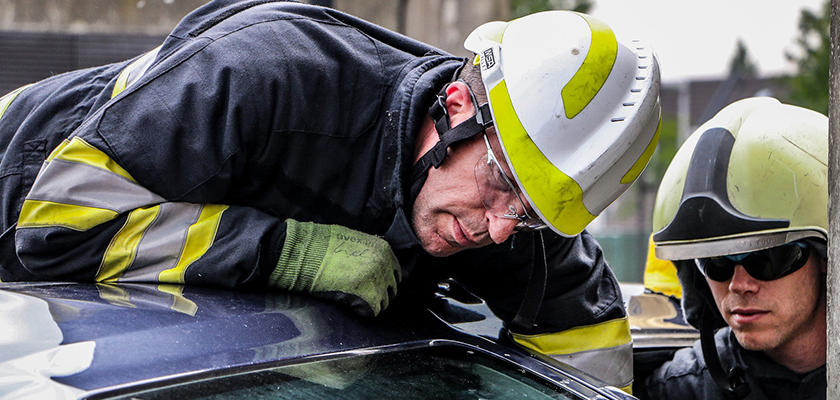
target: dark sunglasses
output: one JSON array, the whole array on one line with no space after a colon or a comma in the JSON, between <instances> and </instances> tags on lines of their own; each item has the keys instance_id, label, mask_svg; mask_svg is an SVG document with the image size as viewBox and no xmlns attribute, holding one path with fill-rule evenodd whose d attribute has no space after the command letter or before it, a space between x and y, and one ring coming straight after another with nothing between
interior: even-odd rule
<instances>
[{"instance_id":1,"label":"dark sunglasses","mask_svg":"<svg viewBox=\"0 0 840 400\"><path fill-rule=\"evenodd\" d=\"M769 281L781 278L798 270L807 262L811 248L807 244L800 242L793 243L759 251L735 255L710 257L695 259L696 264L703 275L715 281L724 282L732 278L736 265L742 265L752 278L764 281Z\"/></svg>"}]
</instances>

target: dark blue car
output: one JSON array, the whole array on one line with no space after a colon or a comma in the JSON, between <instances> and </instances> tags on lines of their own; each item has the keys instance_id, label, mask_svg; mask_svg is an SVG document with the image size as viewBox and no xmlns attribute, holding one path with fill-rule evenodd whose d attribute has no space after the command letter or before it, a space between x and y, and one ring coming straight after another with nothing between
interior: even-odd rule
<instances>
[{"instance_id":1,"label":"dark blue car","mask_svg":"<svg viewBox=\"0 0 840 400\"><path fill-rule=\"evenodd\" d=\"M404 305L374 319L358 317L348 310L308 297L276 292L247 293L196 287L138 285L5 283L0 285L0 398L175 399L508 399L619 399L631 397L563 364L530 354L507 342L499 333L501 326L482 302L460 295L460 302L444 294L421 305Z\"/></svg>"}]
</instances>

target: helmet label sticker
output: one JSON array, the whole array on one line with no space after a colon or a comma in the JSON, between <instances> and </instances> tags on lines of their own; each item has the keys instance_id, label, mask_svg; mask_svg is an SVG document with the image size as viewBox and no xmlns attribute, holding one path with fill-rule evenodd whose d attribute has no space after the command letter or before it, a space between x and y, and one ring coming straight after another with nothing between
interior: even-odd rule
<instances>
[{"instance_id":1,"label":"helmet label sticker","mask_svg":"<svg viewBox=\"0 0 840 400\"><path fill-rule=\"evenodd\" d=\"M491 69L494 65L495 67L495 59L494 55L493 50L492 48L487 48L483 53L483 58L484 63L482 64L482 68L486 70Z\"/></svg>"}]
</instances>

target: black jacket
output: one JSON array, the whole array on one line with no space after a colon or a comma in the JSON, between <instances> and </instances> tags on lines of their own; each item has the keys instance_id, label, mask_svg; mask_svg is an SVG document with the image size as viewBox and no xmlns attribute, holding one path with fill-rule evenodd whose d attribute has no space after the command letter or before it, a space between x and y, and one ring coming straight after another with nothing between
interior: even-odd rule
<instances>
[{"instance_id":1,"label":"black jacket","mask_svg":"<svg viewBox=\"0 0 840 400\"><path fill-rule=\"evenodd\" d=\"M334 10L284 1L213 1L187 16L163 43L147 72L112 99L121 74L132 61L59 75L23 89L0 118L0 188L3 194L0 246L0 280L157 281L241 288L262 286L276 263L283 245L286 218L342 225L386 238L407 272L398 298L426 292L441 279L453 276L485 299L497 315L510 322L519 307L534 259L534 235L518 233L512 242L465 252L443 259L434 259L421 250L409 224L406 196L416 134L436 93L448 82L463 59ZM546 238L549 275L546 296L532 333L552 332L625 316L618 285L593 238L585 233L571 239L548 233Z\"/></svg>"},{"instance_id":2,"label":"black jacket","mask_svg":"<svg viewBox=\"0 0 840 400\"><path fill-rule=\"evenodd\" d=\"M745 378L751 391L746 400L775 399L825 399L827 386L825 365L807 373L801 374L796 373L770 359L763 352L749 351L739 345L730 328L726 327L716 333L715 340L724 370L728 371L735 365L741 366L745 372ZM693 347L679 350L671 361L666 363L652 374L643 385L636 385L636 395L643 399L675 399L684 400L701 399L706 400L725 399L723 392L713 381L707 370L700 346L699 340Z\"/></svg>"}]
</instances>

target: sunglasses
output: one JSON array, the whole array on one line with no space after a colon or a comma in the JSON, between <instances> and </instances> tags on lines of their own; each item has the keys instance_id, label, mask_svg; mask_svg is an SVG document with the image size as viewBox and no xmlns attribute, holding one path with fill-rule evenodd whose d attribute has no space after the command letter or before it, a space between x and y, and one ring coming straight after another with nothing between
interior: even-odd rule
<instances>
[{"instance_id":1,"label":"sunglasses","mask_svg":"<svg viewBox=\"0 0 840 400\"><path fill-rule=\"evenodd\" d=\"M720 282L725 282L732 278L736 265L742 265L752 278L764 281L769 281L781 278L798 270L804 266L808 259L811 247L801 241L760 251L733 255L694 259L696 264L702 274L712 280Z\"/></svg>"}]
</instances>

